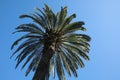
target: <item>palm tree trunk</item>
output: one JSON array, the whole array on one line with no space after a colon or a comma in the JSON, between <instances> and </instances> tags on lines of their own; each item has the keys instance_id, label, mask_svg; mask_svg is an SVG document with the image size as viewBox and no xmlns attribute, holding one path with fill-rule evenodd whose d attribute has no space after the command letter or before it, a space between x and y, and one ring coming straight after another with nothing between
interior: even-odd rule
<instances>
[{"instance_id":1,"label":"palm tree trunk","mask_svg":"<svg viewBox=\"0 0 120 80\"><path fill-rule=\"evenodd\" d=\"M36 71L32 80L45 80L46 75L49 75L49 66L50 60L52 57L54 53L54 49L53 51L50 47L48 49L48 46L46 50L46 48L44 48L42 57L39 63Z\"/></svg>"}]
</instances>

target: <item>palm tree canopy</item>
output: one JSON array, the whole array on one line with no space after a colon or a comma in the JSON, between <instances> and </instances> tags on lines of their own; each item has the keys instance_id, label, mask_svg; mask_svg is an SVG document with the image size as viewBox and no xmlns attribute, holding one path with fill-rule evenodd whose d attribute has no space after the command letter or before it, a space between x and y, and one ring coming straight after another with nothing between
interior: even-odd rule
<instances>
[{"instance_id":1,"label":"palm tree canopy","mask_svg":"<svg viewBox=\"0 0 120 80\"><path fill-rule=\"evenodd\" d=\"M17 62L16 67L17 68L20 63L24 60L25 60L24 65L23 63L22 69L27 65L25 64L29 63L28 69L26 71L26 77L32 69L32 71L37 71L37 69L41 60L44 60L44 62L49 64L49 69L47 72L45 80L47 80L49 79L49 75L52 71L53 75L54 78L55 76L55 72L57 73L59 80L65 80L65 75L64 71L66 70L66 71L71 77L71 73L72 74L77 77L77 73L76 70L77 70L79 66L84 68L84 64L82 59L89 60L87 53L89 53L89 47L90 47L89 43L91 39L88 35L84 34L81 34L78 32L75 31L86 31L86 28L83 27L84 23L83 21L72 22L72 20L77 16L74 14L67 16L67 7L62 7L60 11L56 14L54 14L52 10L45 4L45 8L43 8L43 11L38 8L36 8L36 12L32 14L26 15L26 14L21 15L20 18L29 18L33 20L34 21L33 23L23 24L19 25L14 33L19 32L24 32L28 33L24 35L18 39L14 42L11 48L12 49L21 41L22 41L11 57L17 53L19 52L19 53L16 57ZM44 73L42 72L38 75L42 75ZM38 79L32 79L35 80L40 80Z\"/></svg>"}]
</instances>

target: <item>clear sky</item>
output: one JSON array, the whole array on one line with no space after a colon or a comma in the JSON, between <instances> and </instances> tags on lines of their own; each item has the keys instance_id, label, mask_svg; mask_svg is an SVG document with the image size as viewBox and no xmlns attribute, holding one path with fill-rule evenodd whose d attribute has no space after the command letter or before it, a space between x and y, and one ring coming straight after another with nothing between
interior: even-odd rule
<instances>
[{"instance_id":1,"label":"clear sky","mask_svg":"<svg viewBox=\"0 0 120 80\"><path fill-rule=\"evenodd\" d=\"M62 5L63 6L68 6L68 15L73 14L71 13L76 13L77 17L73 20L77 21L81 20L85 22L85 26L87 30L86 34L90 35L92 38L90 51L89 55L91 60L89 61L84 61L85 63L85 68L80 69L77 71L79 76L76 79L73 75L70 79L67 74L67 80L120 80L120 0L0 0L0 50L0 80L31 80L31 79L33 75L32 71L28 76L29 77L25 77L25 69L21 71L21 64L15 71L15 66L16 62L14 61L15 57L11 59L9 58L13 51L10 50L10 47L13 42L19 37L20 37L20 34L12 35L11 33L15 30L16 26L23 23L32 22L31 20L24 19L20 19L17 17L21 14L34 12L34 9L36 6L42 9L44 5L44 3L48 4L53 10L55 12L59 11ZM51 77L50 80L52 80Z\"/></svg>"}]
</instances>

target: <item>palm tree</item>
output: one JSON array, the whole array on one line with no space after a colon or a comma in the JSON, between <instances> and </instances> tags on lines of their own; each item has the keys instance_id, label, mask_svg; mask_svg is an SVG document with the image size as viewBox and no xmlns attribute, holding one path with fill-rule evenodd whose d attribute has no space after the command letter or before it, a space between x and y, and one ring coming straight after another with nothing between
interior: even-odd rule
<instances>
[{"instance_id":1,"label":"palm tree","mask_svg":"<svg viewBox=\"0 0 120 80\"><path fill-rule=\"evenodd\" d=\"M59 80L66 80L64 70L71 76L72 73L75 77L77 77L77 73L76 71L80 65L80 67L84 67L84 63L83 63L82 59L89 60L89 58L87 55L87 54L89 51L89 44L90 38L88 35L82 34L81 33L75 31L85 31L87 30L83 27L84 23L85 22L80 21L74 22L70 22L77 16L74 14L67 16L67 7L62 7L60 11L56 14L54 14L52 10L45 4L45 8L43 8L43 11L38 8L35 9L37 10L35 13L27 15L21 15L20 18L31 18L34 22L35 23L22 24L17 27L15 32L13 33L20 32L25 32L27 33L20 38L15 41L12 46L11 49L13 49L15 45L16 45L21 41L22 41L11 57L17 53L19 52L19 54L15 56L17 61L16 68L17 68L19 64L23 61L24 61L24 63L22 67L22 70L26 65L28 62L29 64L28 68L26 72L26 76L28 75L31 70L35 72L32 80L49 80L50 73L51 74L53 74L53 78L54 78L56 73L57 73Z\"/></svg>"}]
</instances>

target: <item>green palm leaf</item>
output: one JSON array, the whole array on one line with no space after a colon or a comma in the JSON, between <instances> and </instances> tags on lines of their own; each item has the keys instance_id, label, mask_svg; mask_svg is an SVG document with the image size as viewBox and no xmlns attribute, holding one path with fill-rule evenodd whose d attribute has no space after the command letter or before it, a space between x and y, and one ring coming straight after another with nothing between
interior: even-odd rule
<instances>
[{"instance_id":1,"label":"green palm leaf","mask_svg":"<svg viewBox=\"0 0 120 80\"><path fill-rule=\"evenodd\" d=\"M66 18L60 27L59 29L58 27L58 32L61 33L61 32L65 27L66 26L73 20L73 18L77 17L75 16L77 15L73 14L71 15L67 18Z\"/></svg>"},{"instance_id":2,"label":"green palm leaf","mask_svg":"<svg viewBox=\"0 0 120 80\"><path fill-rule=\"evenodd\" d=\"M62 61L62 59L60 55L57 55L56 62L56 67L58 76L60 80L66 80L64 75L64 71L62 65L61 59Z\"/></svg>"},{"instance_id":3,"label":"green palm leaf","mask_svg":"<svg viewBox=\"0 0 120 80\"><path fill-rule=\"evenodd\" d=\"M56 22L56 26L54 26L58 28L58 30L61 25L62 25L67 14L67 7L61 8L61 11L56 14L57 21ZM57 29L56 28L56 30L57 30Z\"/></svg>"},{"instance_id":4,"label":"green palm leaf","mask_svg":"<svg viewBox=\"0 0 120 80\"><path fill-rule=\"evenodd\" d=\"M63 34L74 32L78 30L86 31L84 30L87 30L83 27L81 26L84 25L84 22L75 22L73 23L72 23L66 26L62 32L66 32Z\"/></svg>"}]
</instances>

